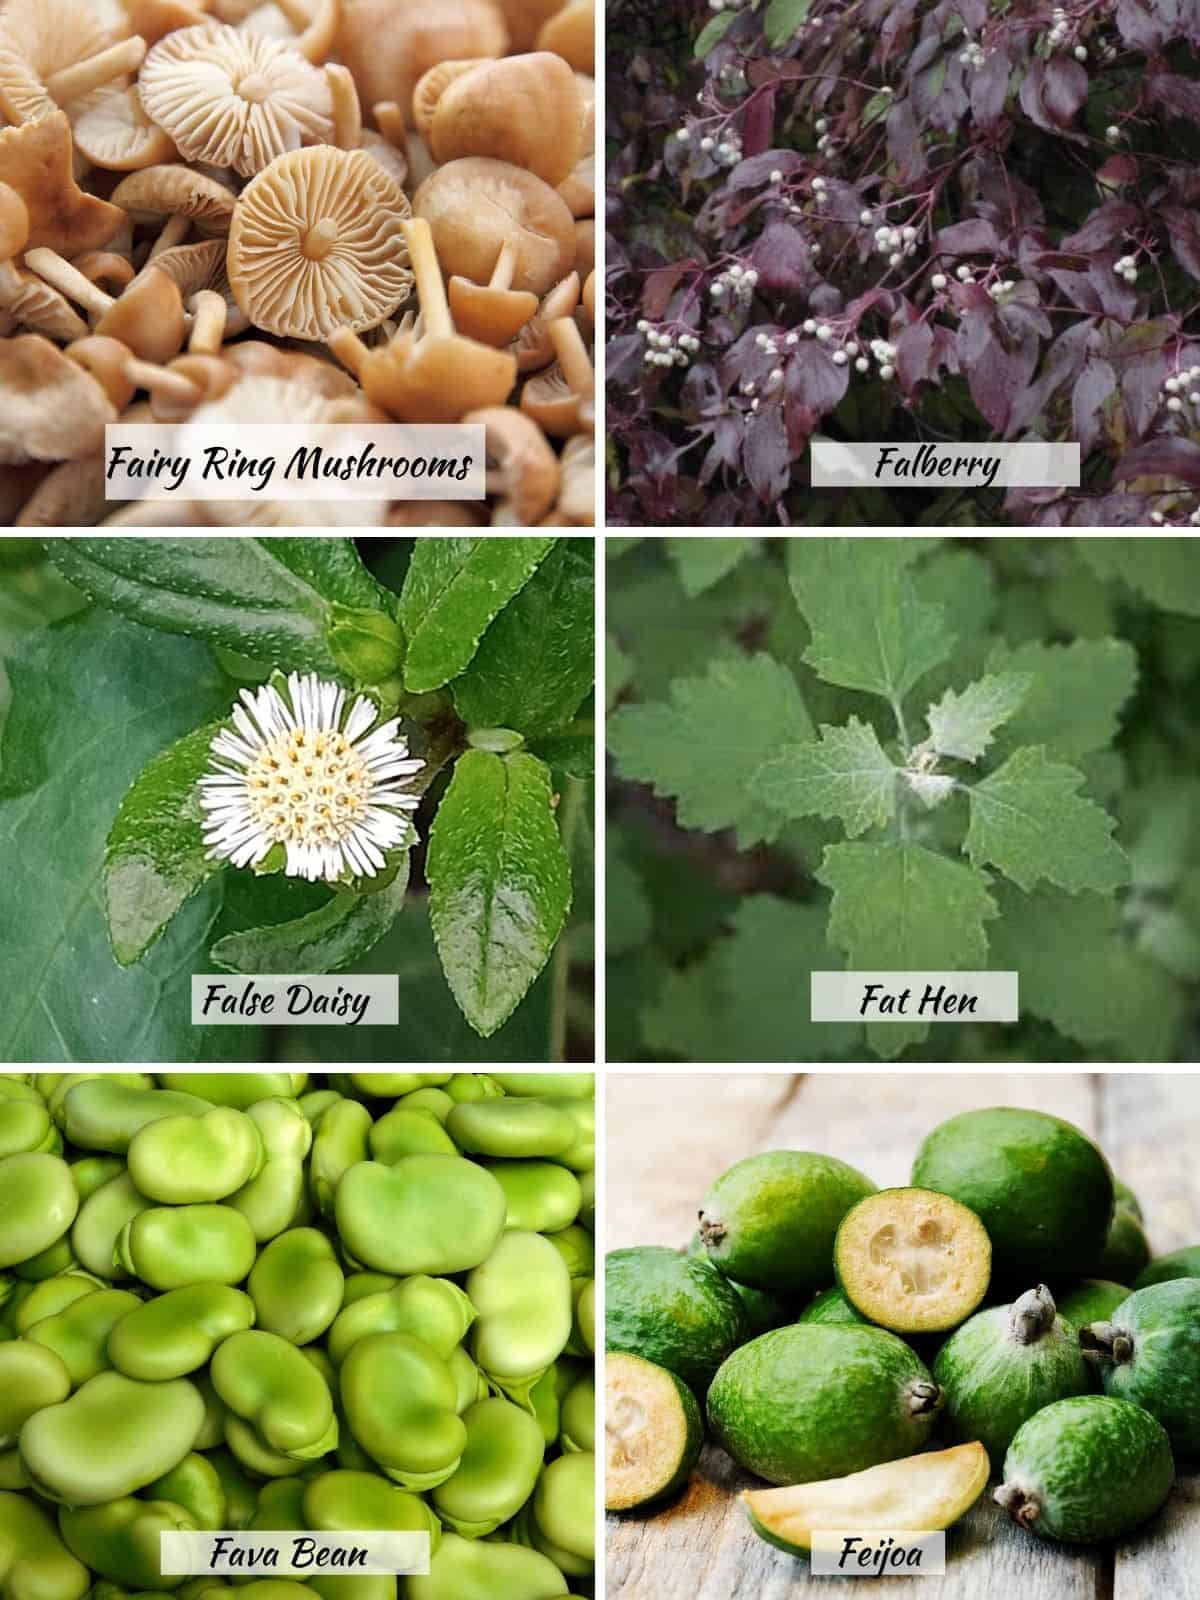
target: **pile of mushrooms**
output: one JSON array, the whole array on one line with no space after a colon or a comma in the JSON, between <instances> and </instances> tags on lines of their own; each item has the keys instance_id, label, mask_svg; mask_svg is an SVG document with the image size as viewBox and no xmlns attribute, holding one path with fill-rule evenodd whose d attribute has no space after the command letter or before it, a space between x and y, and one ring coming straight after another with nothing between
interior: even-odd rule
<instances>
[{"instance_id":1,"label":"pile of mushrooms","mask_svg":"<svg viewBox=\"0 0 1200 1600\"><path fill-rule=\"evenodd\" d=\"M207 525L590 526L594 501L594 0L0 0L0 518L18 527ZM487 501L112 503L103 497L104 424L224 421L481 422L487 441Z\"/></svg>"}]
</instances>

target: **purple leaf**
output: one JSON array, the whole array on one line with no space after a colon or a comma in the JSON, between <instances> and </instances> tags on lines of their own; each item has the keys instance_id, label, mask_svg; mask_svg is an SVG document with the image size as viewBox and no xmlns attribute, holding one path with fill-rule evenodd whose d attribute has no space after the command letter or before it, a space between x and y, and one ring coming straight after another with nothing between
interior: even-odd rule
<instances>
[{"instance_id":1,"label":"purple leaf","mask_svg":"<svg viewBox=\"0 0 1200 1600\"><path fill-rule=\"evenodd\" d=\"M1164 436L1138 446L1122 458L1114 472L1114 481L1126 481L1139 477L1167 477L1181 480L1190 487L1200 489L1200 445L1182 437Z\"/></svg>"},{"instance_id":2,"label":"purple leaf","mask_svg":"<svg viewBox=\"0 0 1200 1600\"><path fill-rule=\"evenodd\" d=\"M902 387L910 396L918 385L929 376L929 361L934 348L934 335L930 325L918 320L905 329L896 340L897 359L896 368Z\"/></svg>"},{"instance_id":3,"label":"purple leaf","mask_svg":"<svg viewBox=\"0 0 1200 1600\"><path fill-rule=\"evenodd\" d=\"M774 221L769 223L756 242L751 261L758 274L759 293L793 296L807 292L816 280L807 243L802 232L790 222Z\"/></svg>"},{"instance_id":4,"label":"purple leaf","mask_svg":"<svg viewBox=\"0 0 1200 1600\"><path fill-rule=\"evenodd\" d=\"M976 123L985 130L992 131L1001 119L1007 99L1012 64L1006 50L996 48L988 56L983 66L972 74L970 87L971 109Z\"/></svg>"},{"instance_id":5,"label":"purple leaf","mask_svg":"<svg viewBox=\"0 0 1200 1600\"><path fill-rule=\"evenodd\" d=\"M908 98L898 102L889 113L886 124L888 153L897 170L897 177L901 183L913 182L925 176L927 165L921 142L920 129Z\"/></svg>"},{"instance_id":6,"label":"purple leaf","mask_svg":"<svg viewBox=\"0 0 1200 1600\"><path fill-rule=\"evenodd\" d=\"M1146 89L1147 99L1161 106L1169 116L1187 120L1200 126L1200 80L1169 73L1155 73L1149 80Z\"/></svg>"},{"instance_id":7,"label":"purple leaf","mask_svg":"<svg viewBox=\"0 0 1200 1600\"><path fill-rule=\"evenodd\" d=\"M747 423L742 452L743 465L748 480L763 503L768 504L785 494L790 478L792 458L781 407L773 405L750 418Z\"/></svg>"},{"instance_id":8,"label":"purple leaf","mask_svg":"<svg viewBox=\"0 0 1200 1600\"><path fill-rule=\"evenodd\" d=\"M1174 207L1163 209L1160 214L1170 239L1173 254L1182 267L1194 278L1200 279L1200 212Z\"/></svg>"},{"instance_id":9,"label":"purple leaf","mask_svg":"<svg viewBox=\"0 0 1200 1600\"><path fill-rule=\"evenodd\" d=\"M846 392L849 380L849 366L836 366L821 344L807 340L799 345L787 363L785 371L785 391L790 398L820 416L834 410Z\"/></svg>"},{"instance_id":10,"label":"purple leaf","mask_svg":"<svg viewBox=\"0 0 1200 1600\"><path fill-rule=\"evenodd\" d=\"M752 158L767 149L770 144L774 121L775 89L759 90L751 100L742 118L741 130L743 147L748 157Z\"/></svg>"},{"instance_id":11,"label":"purple leaf","mask_svg":"<svg viewBox=\"0 0 1200 1600\"><path fill-rule=\"evenodd\" d=\"M1090 252L1108 246L1137 224L1141 214L1139 208L1129 203L1114 200L1106 202L1093 212L1082 227L1060 241L1060 250L1068 252Z\"/></svg>"},{"instance_id":12,"label":"purple leaf","mask_svg":"<svg viewBox=\"0 0 1200 1600\"><path fill-rule=\"evenodd\" d=\"M1165 29L1153 14L1153 9L1142 0L1118 0L1114 20L1124 42L1132 48L1155 54L1160 51L1166 39Z\"/></svg>"},{"instance_id":13,"label":"purple leaf","mask_svg":"<svg viewBox=\"0 0 1200 1600\"><path fill-rule=\"evenodd\" d=\"M934 238L934 247L938 253L949 255L963 255L986 252L995 253L1001 245L992 223L979 218L974 218L939 229Z\"/></svg>"},{"instance_id":14,"label":"purple leaf","mask_svg":"<svg viewBox=\"0 0 1200 1600\"><path fill-rule=\"evenodd\" d=\"M1107 401L1117 390L1116 372L1106 360L1091 360L1085 365L1074 386L1072 397L1072 418L1075 438L1080 443L1081 461L1094 449L1104 430L1103 410Z\"/></svg>"}]
</instances>

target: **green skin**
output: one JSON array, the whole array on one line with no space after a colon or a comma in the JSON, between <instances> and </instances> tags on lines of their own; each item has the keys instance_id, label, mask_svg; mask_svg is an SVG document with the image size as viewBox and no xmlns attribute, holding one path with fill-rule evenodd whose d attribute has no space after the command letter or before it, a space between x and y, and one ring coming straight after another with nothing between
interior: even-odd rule
<instances>
[{"instance_id":1,"label":"green skin","mask_svg":"<svg viewBox=\"0 0 1200 1600\"><path fill-rule=\"evenodd\" d=\"M1135 1281L1134 1288L1139 1289L1163 1282L1192 1277L1200 1278L1200 1245L1193 1245L1162 1256L1151 1262Z\"/></svg>"},{"instance_id":2,"label":"green skin","mask_svg":"<svg viewBox=\"0 0 1200 1600\"><path fill-rule=\"evenodd\" d=\"M975 1212L983 1222L993 1245L993 1281L1019 1286L1051 1277L1082 1277L1097 1272L1113 1212L1113 1179L1104 1156L1086 1135L1069 1123L1041 1112L1011 1108L993 1108L963 1113L934 1128L922 1144L913 1163L912 1184L948 1194Z\"/></svg>"},{"instance_id":3,"label":"green skin","mask_svg":"<svg viewBox=\"0 0 1200 1600\"><path fill-rule=\"evenodd\" d=\"M1114 1175L1114 1193L1115 1205L1131 1212L1140 1221L1144 1221L1142 1209L1137 1197L1133 1190L1120 1179Z\"/></svg>"},{"instance_id":4,"label":"green skin","mask_svg":"<svg viewBox=\"0 0 1200 1600\"><path fill-rule=\"evenodd\" d=\"M1118 1202L1115 1209L1102 1256L1097 1268L1097 1275L1112 1281L1133 1283L1150 1262L1151 1250L1141 1221L1133 1211Z\"/></svg>"},{"instance_id":5,"label":"green skin","mask_svg":"<svg viewBox=\"0 0 1200 1600\"><path fill-rule=\"evenodd\" d=\"M976 1313L945 1341L932 1366L933 1376L946 1396L946 1414L953 1436L966 1441L977 1440L986 1448L994 1472L998 1472L1017 1430L1041 1408L1058 1400L1090 1393L1093 1387L1090 1369L1080 1350L1074 1328L1055 1316L1054 1302L1035 1291L1011 1306L997 1307Z\"/></svg>"},{"instance_id":6,"label":"green skin","mask_svg":"<svg viewBox=\"0 0 1200 1600\"><path fill-rule=\"evenodd\" d=\"M1200 1456L1200 1280L1186 1278L1153 1285L1132 1293L1105 1322L1092 1323L1081 1331L1081 1344L1099 1356L1102 1380L1106 1394L1135 1403L1154 1415L1165 1429L1178 1456L1192 1460Z\"/></svg>"},{"instance_id":7,"label":"green skin","mask_svg":"<svg viewBox=\"0 0 1200 1600\"><path fill-rule=\"evenodd\" d=\"M621 1358L626 1365L638 1371L648 1393L654 1391L677 1407L684 1423L684 1444L672 1473L665 1481L646 1484L644 1494L633 1504L621 1509L630 1511L672 1498L686 1486L703 1444L704 1428L700 1408L691 1390L675 1373L637 1356L626 1355Z\"/></svg>"},{"instance_id":8,"label":"green skin","mask_svg":"<svg viewBox=\"0 0 1200 1600\"><path fill-rule=\"evenodd\" d=\"M1099 1279L1085 1279L1057 1300L1059 1316L1078 1330L1090 1322L1108 1320L1116 1309L1132 1293L1131 1289L1120 1283Z\"/></svg>"},{"instance_id":9,"label":"green skin","mask_svg":"<svg viewBox=\"0 0 1200 1600\"><path fill-rule=\"evenodd\" d=\"M745 1158L720 1176L705 1195L700 1215L700 1235L710 1261L731 1279L754 1288L784 1293L795 1299L807 1298L828 1282L836 1233L845 1214L860 1200L876 1192L876 1186L860 1172L838 1159L809 1152L773 1151Z\"/></svg>"},{"instance_id":10,"label":"green skin","mask_svg":"<svg viewBox=\"0 0 1200 1600\"><path fill-rule=\"evenodd\" d=\"M722 1365L708 1394L708 1421L715 1438L742 1467L773 1484L794 1484L841 1476L922 1450L928 1439L942 1398L925 1365L904 1341L882 1329L809 1325L779 1328L741 1347Z\"/></svg>"},{"instance_id":11,"label":"green skin","mask_svg":"<svg viewBox=\"0 0 1200 1600\"><path fill-rule=\"evenodd\" d=\"M1142 1408L1109 1396L1090 1395L1061 1400L1041 1410L1020 1428L1004 1460L1004 1484L994 1493L997 1501L1019 1525L1057 1542L1081 1543L1119 1538L1143 1523L1159 1509L1171 1488L1175 1472L1169 1440L1163 1428Z\"/></svg>"},{"instance_id":12,"label":"green skin","mask_svg":"<svg viewBox=\"0 0 1200 1600\"><path fill-rule=\"evenodd\" d=\"M746 1338L753 1338L762 1333L797 1320L794 1308L785 1297L765 1290L760 1290L729 1280L742 1302L746 1315ZM698 1232L690 1238L686 1251L688 1258L707 1258Z\"/></svg>"},{"instance_id":13,"label":"green skin","mask_svg":"<svg viewBox=\"0 0 1200 1600\"><path fill-rule=\"evenodd\" d=\"M746 1338L746 1312L733 1287L706 1261L689 1259L666 1247L636 1247L610 1252L606 1258L606 1348L638 1355L675 1373L696 1392L703 1395L724 1359Z\"/></svg>"},{"instance_id":14,"label":"green skin","mask_svg":"<svg viewBox=\"0 0 1200 1600\"><path fill-rule=\"evenodd\" d=\"M845 1326L868 1325L868 1321L849 1301L840 1288L835 1285L818 1294L803 1310L796 1319L799 1324L815 1324L833 1326Z\"/></svg>"}]
</instances>

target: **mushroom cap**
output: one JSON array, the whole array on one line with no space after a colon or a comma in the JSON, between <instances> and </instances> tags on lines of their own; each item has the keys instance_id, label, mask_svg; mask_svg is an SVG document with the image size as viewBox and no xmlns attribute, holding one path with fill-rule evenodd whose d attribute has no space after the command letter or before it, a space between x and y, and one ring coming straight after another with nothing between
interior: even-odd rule
<instances>
[{"instance_id":1,"label":"mushroom cap","mask_svg":"<svg viewBox=\"0 0 1200 1600\"><path fill-rule=\"evenodd\" d=\"M70 264L88 281L115 297L120 295L136 275L133 263L126 256L110 251L93 251L78 257Z\"/></svg>"},{"instance_id":2,"label":"mushroom cap","mask_svg":"<svg viewBox=\"0 0 1200 1600\"><path fill-rule=\"evenodd\" d=\"M414 196L413 213L429 222L442 269L480 283L487 282L503 246L511 243L517 252L512 287L541 295L570 271L575 253L574 219L562 198L544 181L525 169L485 157L466 157L448 162L428 177Z\"/></svg>"},{"instance_id":3,"label":"mushroom cap","mask_svg":"<svg viewBox=\"0 0 1200 1600\"><path fill-rule=\"evenodd\" d=\"M0 170L6 184L20 193L29 213L29 248L46 247L72 257L110 242L127 220L121 208L80 191L72 170L72 133L65 113L56 110L42 121L0 129Z\"/></svg>"},{"instance_id":4,"label":"mushroom cap","mask_svg":"<svg viewBox=\"0 0 1200 1600\"><path fill-rule=\"evenodd\" d=\"M222 184L181 164L149 166L122 180L112 192L112 201L141 222L169 216L185 216L193 220L199 231L212 237L228 235L237 197Z\"/></svg>"},{"instance_id":5,"label":"mushroom cap","mask_svg":"<svg viewBox=\"0 0 1200 1600\"><path fill-rule=\"evenodd\" d=\"M111 171L130 171L173 160L177 153L168 135L147 117L135 87L114 83L95 89L72 106L72 124L76 149L94 165Z\"/></svg>"},{"instance_id":6,"label":"mushroom cap","mask_svg":"<svg viewBox=\"0 0 1200 1600\"><path fill-rule=\"evenodd\" d=\"M496 0L503 14L510 34L511 48L515 51L527 51L534 48L535 41L542 27L564 4L564 0Z\"/></svg>"},{"instance_id":7,"label":"mushroom cap","mask_svg":"<svg viewBox=\"0 0 1200 1600\"><path fill-rule=\"evenodd\" d=\"M583 407L586 399L571 387L558 362L534 375L523 386L520 401L520 409L547 433L560 438L570 438L584 430Z\"/></svg>"},{"instance_id":8,"label":"mushroom cap","mask_svg":"<svg viewBox=\"0 0 1200 1600\"><path fill-rule=\"evenodd\" d=\"M503 404L512 390L516 373L514 358L508 353L460 336L416 338L411 335L400 335L388 347L365 354L359 378L369 399L401 422L456 422L469 410Z\"/></svg>"},{"instance_id":9,"label":"mushroom cap","mask_svg":"<svg viewBox=\"0 0 1200 1600\"><path fill-rule=\"evenodd\" d=\"M94 525L104 517L106 510L104 457L102 451L74 461L64 462L53 468L24 503L15 521L17 527L65 528Z\"/></svg>"},{"instance_id":10,"label":"mushroom cap","mask_svg":"<svg viewBox=\"0 0 1200 1600\"><path fill-rule=\"evenodd\" d=\"M45 85L48 78L100 53L127 36L128 30L112 26L92 5L82 6L75 0L8 0L0 9L0 108L13 124L41 120L58 110Z\"/></svg>"},{"instance_id":11,"label":"mushroom cap","mask_svg":"<svg viewBox=\"0 0 1200 1600\"><path fill-rule=\"evenodd\" d=\"M328 400L351 398L359 393L357 384L346 372L328 362L302 352L286 350L264 341L250 339L225 347L221 358L244 377L269 377L299 384L316 395Z\"/></svg>"},{"instance_id":12,"label":"mushroom cap","mask_svg":"<svg viewBox=\"0 0 1200 1600\"><path fill-rule=\"evenodd\" d=\"M163 363L179 352L186 335L186 322L180 291L174 279L151 263L143 269L124 292L96 322L94 333L122 341L140 360Z\"/></svg>"},{"instance_id":13,"label":"mushroom cap","mask_svg":"<svg viewBox=\"0 0 1200 1600\"><path fill-rule=\"evenodd\" d=\"M6 311L11 313L21 325L53 339L70 340L85 336L88 332L87 325L61 292L35 274L16 269L18 288L14 294L6 295L1 303Z\"/></svg>"},{"instance_id":14,"label":"mushroom cap","mask_svg":"<svg viewBox=\"0 0 1200 1600\"><path fill-rule=\"evenodd\" d=\"M595 66L595 21L593 0L568 0L567 4L557 11L543 24L535 42L537 50L550 50L560 55L579 72L594 76Z\"/></svg>"},{"instance_id":15,"label":"mushroom cap","mask_svg":"<svg viewBox=\"0 0 1200 1600\"><path fill-rule=\"evenodd\" d=\"M592 217L595 207L595 84L593 79L581 73L575 73L575 79L580 94L581 116L580 149L575 164L570 174L556 186L559 193L577 218Z\"/></svg>"},{"instance_id":16,"label":"mushroom cap","mask_svg":"<svg viewBox=\"0 0 1200 1600\"><path fill-rule=\"evenodd\" d=\"M536 52L489 62L447 84L434 110L430 135L431 150L439 163L470 156L491 157L531 171L553 187L568 179L579 157L583 130L583 110L574 72L561 57L549 52Z\"/></svg>"},{"instance_id":17,"label":"mushroom cap","mask_svg":"<svg viewBox=\"0 0 1200 1600\"><path fill-rule=\"evenodd\" d=\"M595 258L595 227L593 218L583 218L576 221L575 229L576 237L576 246L575 269L586 278L594 270Z\"/></svg>"},{"instance_id":18,"label":"mushroom cap","mask_svg":"<svg viewBox=\"0 0 1200 1600\"><path fill-rule=\"evenodd\" d=\"M535 526L554 503L559 483L559 466L557 457L538 425L513 406L483 408L462 417L463 423L484 425L489 492L499 492L502 503L493 517L493 524L512 526ZM499 479L500 490L492 490L493 478Z\"/></svg>"},{"instance_id":19,"label":"mushroom cap","mask_svg":"<svg viewBox=\"0 0 1200 1600\"><path fill-rule=\"evenodd\" d=\"M116 420L117 412L94 379L42 336L29 334L0 341L0 462L19 463L31 460L55 461L76 460L103 449L105 425Z\"/></svg>"},{"instance_id":20,"label":"mushroom cap","mask_svg":"<svg viewBox=\"0 0 1200 1600\"><path fill-rule=\"evenodd\" d=\"M560 478L559 501L552 518L546 525L558 525L593 526L595 521L595 442L592 436L580 433L568 441L560 458Z\"/></svg>"},{"instance_id":21,"label":"mushroom cap","mask_svg":"<svg viewBox=\"0 0 1200 1600\"><path fill-rule=\"evenodd\" d=\"M404 501L395 503L386 518L386 525L394 527L424 527L481 526L485 520L478 502L454 501Z\"/></svg>"},{"instance_id":22,"label":"mushroom cap","mask_svg":"<svg viewBox=\"0 0 1200 1600\"><path fill-rule=\"evenodd\" d=\"M208 0L197 0L196 4L188 0L121 0L131 31L144 39L150 48L169 32L204 23Z\"/></svg>"},{"instance_id":23,"label":"mushroom cap","mask_svg":"<svg viewBox=\"0 0 1200 1600\"><path fill-rule=\"evenodd\" d=\"M451 83L490 61L488 57L468 57L443 61L425 71L414 87L412 103L412 121L417 131L424 139L428 140L437 106L443 94Z\"/></svg>"},{"instance_id":24,"label":"mushroom cap","mask_svg":"<svg viewBox=\"0 0 1200 1600\"><path fill-rule=\"evenodd\" d=\"M256 327L281 335L323 341L339 326L361 331L383 322L411 293L413 280L401 227L410 214L408 199L374 159L361 151L346 152L327 145L282 155L245 187L237 202L229 238L228 273L237 304Z\"/></svg>"},{"instance_id":25,"label":"mushroom cap","mask_svg":"<svg viewBox=\"0 0 1200 1600\"><path fill-rule=\"evenodd\" d=\"M179 288L182 301L187 307L193 296L203 290L213 290L226 300L228 309L224 335L226 339L234 338L249 327L248 321L233 299L226 269L227 244L223 238L167 248L152 258L153 267L173 278Z\"/></svg>"},{"instance_id":26,"label":"mushroom cap","mask_svg":"<svg viewBox=\"0 0 1200 1600\"><path fill-rule=\"evenodd\" d=\"M139 75L138 90L147 115L170 135L184 158L231 168L246 177L260 172L279 155L333 138L332 103L326 77L297 51L278 40L211 22L168 34L148 53Z\"/></svg>"},{"instance_id":27,"label":"mushroom cap","mask_svg":"<svg viewBox=\"0 0 1200 1600\"><path fill-rule=\"evenodd\" d=\"M451 312L457 331L475 340L496 346L506 346L515 338L522 328L537 312L539 303L537 297L528 291L517 291L476 284L461 276L454 276L449 280L448 297Z\"/></svg>"},{"instance_id":28,"label":"mushroom cap","mask_svg":"<svg viewBox=\"0 0 1200 1600\"><path fill-rule=\"evenodd\" d=\"M559 317L572 315L580 301L580 279L577 271L572 271L553 287L544 298L537 314L521 331L513 346L513 352L517 359L519 371L523 373L540 369L554 361L555 352L550 333L550 324Z\"/></svg>"},{"instance_id":29,"label":"mushroom cap","mask_svg":"<svg viewBox=\"0 0 1200 1600\"><path fill-rule=\"evenodd\" d=\"M28 241L30 226L28 209L22 196L6 183L0 181L0 261L9 261L24 250Z\"/></svg>"},{"instance_id":30,"label":"mushroom cap","mask_svg":"<svg viewBox=\"0 0 1200 1600\"><path fill-rule=\"evenodd\" d=\"M63 353L90 375L99 383L117 412L122 412L131 402L137 386L127 374L129 351L125 345L114 339L102 336L90 335L69 344Z\"/></svg>"},{"instance_id":31,"label":"mushroom cap","mask_svg":"<svg viewBox=\"0 0 1200 1600\"><path fill-rule=\"evenodd\" d=\"M399 188L404 188L409 176L409 167L405 152L399 149L380 133L364 127L361 134L359 148L372 159L376 161Z\"/></svg>"},{"instance_id":32,"label":"mushroom cap","mask_svg":"<svg viewBox=\"0 0 1200 1600\"><path fill-rule=\"evenodd\" d=\"M398 101L406 118L411 117L413 92L418 79L430 68L446 60L473 57L500 57L508 47L508 36L501 13L491 0L343 0L337 39L337 54L354 75L364 107L383 101Z\"/></svg>"}]
</instances>

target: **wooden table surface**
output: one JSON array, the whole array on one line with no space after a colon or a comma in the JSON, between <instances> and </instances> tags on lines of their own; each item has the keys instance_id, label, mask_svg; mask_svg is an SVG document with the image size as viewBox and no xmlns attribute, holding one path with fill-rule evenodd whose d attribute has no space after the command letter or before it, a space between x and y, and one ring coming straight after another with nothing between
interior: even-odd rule
<instances>
[{"instance_id":1,"label":"wooden table surface","mask_svg":"<svg viewBox=\"0 0 1200 1600\"><path fill-rule=\"evenodd\" d=\"M1065 1117L1091 1133L1141 1201L1152 1246L1157 1254L1200 1241L1200 1074L1114 1073L965 1074L823 1071L806 1075L711 1073L607 1074L607 1249L639 1244L683 1245L694 1228L700 1198L715 1175L745 1155L771 1148L814 1149L840 1157L868 1173L881 1186L905 1184L918 1142L937 1122L967 1109L1004 1104L1031 1107ZM1141 1533L1115 1547L1069 1548L1023 1534L992 1504L989 1491L950 1533L946 1576L941 1578L859 1578L847 1592L858 1600L873 1592L918 1600L952 1596L976 1600L1200 1600L1200 1476L1180 1478L1163 1511ZM825 1592L840 1579L812 1578L807 1563L773 1548L752 1533L735 1493L756 1483L715 1446L707 1444L685 1495L657 1514L607 1519L607 1600L776 1600Z\"/></svg>"}]
</instances>

